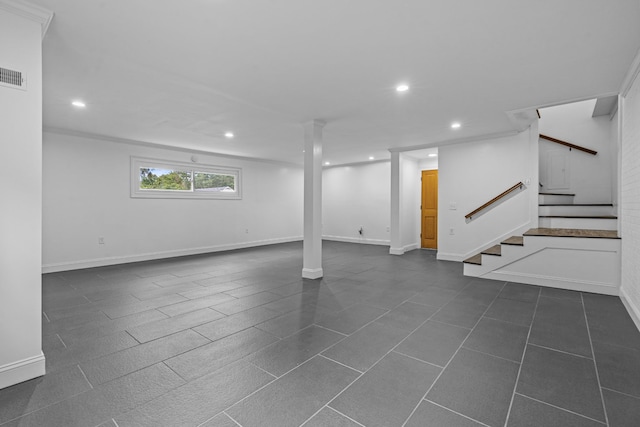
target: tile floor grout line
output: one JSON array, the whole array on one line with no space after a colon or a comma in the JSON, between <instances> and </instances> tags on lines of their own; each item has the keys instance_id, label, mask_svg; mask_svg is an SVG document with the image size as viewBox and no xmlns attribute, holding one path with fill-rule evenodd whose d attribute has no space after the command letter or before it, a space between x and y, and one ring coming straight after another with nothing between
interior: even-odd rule
<instances>
[{"instance_id":1,"label":"tile floor grout line","mask_svg":"<svg viewBox=\"0 0 640 427\"><path fill-rule=\"evenodd\" d=\"M599 420L594 419L583 414L552 404L519 392L516 392L515 394L537 402L541 404L555 408L564 412L570 413L578 416L598 423L603 425L607 425L605 423Z\"/></svg>"},{"instance_id":2,"label":"tile floor grout line","mask_svg":"<svg viewBox=\"0 0 640 427\"><path fill-rule=\"evenodd\" d=\"M519 323L511 321L501 319L489 316L483 316L487 319L498 321L511 324L513 325L522 326L526 327L528 325L521 323Z\"/></svg>"},{"instance_id":3,"label":"tile floor grout line","mask_svg":"<svg viewBox=\"0 0 640 427\"><path fill-rule=\"evenodd\" d=\"M59 340L62 344L64 348L68 348L66 344L62 339L59 334L60 333L56 333L56 335Z\"/></svg>"},{"instance_id":4,"label":"tile floor grout line","mask_svg":"<svg viewBox=\"0 0 640 427\"><path fill-rule=\"evenodd\" d=\"M454 326L461 329L464 329L470 332L473 330L470 328L465 327L442 321L442 320L431 319L430 321L445 325L452 326Z\"/></svg>"},{"instance_id":5,"label":"tile floor grout line","mask_svg":"<svg viewBox=\"0 0 640 427\"><path fill-rule=\"evenodd\" d=\"M227 407L224 411L226 411L234 406L238 405L238 404L264 389L289 373L299 367L307 363L319 355L319 353L308 359L302 363L298 364L294 367L288 371L279 376L275 376L274 374L271 374L267 371L270 375L274 377L274 379L265 384L231 405ZM251 361L247 361L253 365L254 365Z\"/></svg>"},{"instance_id":6,"label":"tile floor grout line","mask_svg":"<svg viewBox=\"0 0 640 427\"><path fill-rule=\"evenodd\" d=\"M51 322L45 311L42 311L42 312L44 316L47 321L47 323L51 323Z\"/></svg>"},{"instance_id":7,"label":"tile floor grout line","mask_svg":"<svg viewBox=\"0 0 640 427\"><path fill-rule=\"evenodd\" d=\"M115 419L116 418L112 418L112 420L114 423L116 427L119 427L119 425Z\"/></svg>"},{"instance_id":8,"label":"tile floor grout line","mask_svg":"<svg viewBox=\"0 0 640 427\"><path fill-rule=\"evenodd\" d=\"M320 353L317 355L328 360L335 363L347 368L355 371L359 373L359 374L363 374L364 372L340 362L335 360Z\"/></svg>"},{"instance_id":9,"label":"tile floor grout line","mask_svg":"<svg viewBox=\"0 0 640 427\"><path fill-rule=\"evenodd\" d=\"M260 370L264 372L275 379L278 379L278 377L262 368L254 363L248 360L244 360L248 363ZM244 358L237 360L240 361L252 355L254 353L250 353L252 354L245 356Z\"/></svg>"},{"instance_id":10,"label":"tile floor grout line","mask_svg":"<svg viewBox=\"0 0 640 427\"><path fill-rule=\"evenodd\" d=\"M411 356L396 350L393 350L394 353L399 354L406 357L417 361L422 363L427 364L441 369L445 368L443 366L432 363L418 358L413 356Z\"/></svg>"},{"instance_id":11,"label":"tile floor grout line","mask_svg":"<svg viewBox=\"0 0 640 427\"><path fill-rule=\"evenodd\" d=\"M443 308L446 304L439 308L429 316L422 322L416 327L409 332L402 340L395 345L384 355L380 358L371 366L367 369L350 384L347 386L330 400L326 405L327 406L336 399L350 387L354 383L366 373L375 367L382 360L389 354L395 350L399 346L410 336L421 327L425 324ZM375 320L369 323L372 323L392 311L388 310L386 313L380 316ZM420 402L418 404L414 409L409 417L410 417L418 406ZM445 369L442 369L438 377L442 372ZM408 417L403 424L404 425L408 419ZM366 325L360 328L360 329L364 328ZM423 397L420 401L425 398Z\"/></svg>"},{"instance_id":12,"label":"tile floor grout line","mask_svg":"<svg viewBox=\"0 0 640 427\"><path fill-rule=\"evenodd\" d=\"M640 400L640 396L637 396L633 395L623 392L613 389L609 387L600 387L604 390L607 390L612 392L636 399L636 400Z\"/></svg>"},{"instance_id":13,"label":"tile floor grout line","mask_svg":"<svg viewBox=\"0 0 640 427\"><path fill-rule=\"evenodd\" d=\"M87 382L91 388L92 389L94 389L94 387L88 379L85 373L79 364L75 365L77 366L84 378Z\"/></svg>"},{"instance_id":14,"label":"tile floor grout line","mask_svg":"<svg viewBox=\"0 0 640 427\"><path fill-rule=\"evenodd\" d=\"M537 311L542 293L541 288L539 288L533 315L526 338L522 356L519 365L518 371L515 382L513 388L512 394L506 416L505 418L504 427L507 427L515 398L517 388L520 377L522 370L522 368L527 351L527 346L529 345L529 341L534 322L537 314Z\"/></svg>"},{"instance_id":15,"label":"tile floor grout line","mask_svg":"<svg viewBox=\"0 0 640 427\"><path fill-rule=\"evenodd\" d=\"M422 397L416 406L413 410L405 420L402 425L404 427L406 424L417 410L423 400L427 400L426 398L428 394L433 388L451 362L456 356L466 341L473 332L491 306L495 301L504 288L508 282L503 282L502 286L493 299L490 304L488 304L482 314L470 330L465 338L450 358L427 390ZM471 282L461 290L459 294L465 289L470 286ZM433 317L437 312L432 315ZM438 312L441 310L439 308ZM449 304L447 303L445 306Z\"/></svg>"},{"instance_id":16,"label":"tile floor grout line","mask_svg":"<svg viewBox=\"0 0 640 427\"><path fill-rule=\"evenodd\" d=\"M493 357L501 360L513 363L519 364L522 363L511 359L510 359L485 352L471 348L463 346L463 348L469 351L480 354Z\"/></svg>"},{"instance_id":17,"label":"tile floor grout line","mask_svg":"<svg viewBox=\"0 0 640 427\"><path fill-rule=\"evenodd\" d=\"M312 323L312 324L308 326L315 326L319 328L327 330L338 334L343 336L344 337L348 337L349 335L335 330L321 325L319 325L316 323ZM287 336L288 337L292 335Z\"/></svg>"},{"instance_id":18,"label":"tile floor grout line","mask_svg":"<svg viewBox=\"0 0 640 427\"><path fill-rule=\"evenodd\" d=\"M421 402L423 401L428 402L441 408L445 409L445 410L456 414L462 417L470 420L487 427L492 427L480 421L463 414L456 411L452 409L446 407L431 400L424 398Z\"/></svg>"},{"instance_id":19,"label":"tile floor grout line","mask_svg":"<svg viewBox=\"0 0 640 427\"><path fill-rule=\"evenodd\" d=\"M327 403L319 409L297 427L303 427L324 409L326 408L337 413L358 425L358 426L367 427L362 424L354 419L331 407L329 407Z\"/></svg>"},{"instance_id":20,"label":"tile floor grout line","mask_svg":"<svg viewBox=\"0 0 640 427\"><path fill-rule=\"evenodd\" d=\"M187 384L194 380L189 380L183 377L170 366L166 363L165 362L170 359L166 359L158 363L163 365L176 375L185 382L184 383L176 387L177 388Z\"/></svg>"},{"instance_id":21,"label":"tile floor grout line","mask_svg":"<svg viewBox=\"0 0 640 427\"><path fill-rule=\"evenodd\" d=\"M544 349L576 357L583 359L590 360L594 360L593 358L561 350L550 347L544 346L538 344L532 343L528 343L530 346Z\"/></svg>"},{"instance_id":22,"label":"tile floor grout line","mask_svg":"<svg viewBox=\"0 0 640 427\"><path fill-rule=\"evenodd\" d=\"M240 427L242 427L242 425L230 415L225 411L220 412L223 414L224 414L230 419L237 425Z\"/></svg>"},{"instance_id":23,"label":"tile floor grout line","mask_svg":"<svg viewBox=\"0 0 640 427\"><path fill-rule=\"evenodd\" d=\"M589 321L587 316L586 309L582 292L581 291L580 295L584 318L586 323L586 327L589 339L590 347L593 360L593 365L595 370L598 387L598 390L600 394L603 411L606 424L607 427L609 426L609 422L608 417L607 410L601 383L598 366L596 361L594 348L589 325Z\"/></svg>"}]
</instances>

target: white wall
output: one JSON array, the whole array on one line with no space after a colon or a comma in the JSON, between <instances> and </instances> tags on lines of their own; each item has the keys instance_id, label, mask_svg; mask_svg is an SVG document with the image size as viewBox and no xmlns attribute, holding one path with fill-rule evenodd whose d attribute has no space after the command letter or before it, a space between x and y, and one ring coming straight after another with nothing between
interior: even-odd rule
<instances>
[{"instance_id":1,"label":"white wall","mask_svg":"<svg viewBox=\"0 0 640 427\"><path fill-rule=\"evenodd\" d=\"M598 152L596 156L577 150L571 150L567 147L541 139L539 152L540 164L540 180L544 186L541 191L573 193L577 196L573 199L575 203L612 203L612 156L613 152L612 141L612 123L609 116L592 117L595 100L590 100L542 109L539 124L540 133L549 136L591 149ZM547 154L553 151L561 151L567 153L569 160L569 187L564 189L552 189L546 188L549 184Z\"/></svg>"},{"instance_id":2,"label":"white wall","mask_svg":"<svg viewBox=\"0 0 640 427\"><path fill-rule=\"evenodd\" d=\"M622 110L621 179L621 226L622 248L622 275L621 296L626 305L640 330L640 264L637 260L640 260L640 78L636 77L629 91L622 99Z\"/></svg>"},{"instance_id":3,"label":"white wall","mask_svg":"<svg viewBox=\"0 0 640 427\"><path fill-rule=\"evenodd\" d=\"M420 170L437 170L438 168L438 160L437 156L432 158L422 159L419 160L418 165Z\"/></svg>"},{"instance_id":4,"label":"white wall","mask_svg":"<svg viewBox=\"0 0 640 427\"><path fill-rule=\"evenodd\" d=\"M41 350L41 209L42 205L41 196L42 123L41 24L4 11L0 7L0 66L24 72L28 80L28 90L24 91L0 86L0 109L2 116L0 123L0 157L2 164L0 171L0 180L3 184L0 220L0 389L44 374L44 357Z\"/></svg>"},{"instance_id":5,"label":"white wall","mask_svg":"<svg viewBox=\"0 0 640 427\"><path fill-rule=\"evenodd\" d=\"M531 128L514 136L439 147L438 248L438 259L460 261L514 234L520 234L530 228L537 226L537 201L538 187L537 128L535 122ZM529 179L530 184L477 216L470 221L465 221L465 215L497 196L518 182L526 183ZM452 228L454 234L449 234Z\"/></svg>"},{"instance_id":6,"label":"white wall","mask_svg":"<svg viewBox=\"0 0 640 427\"><path fill-rule=\"evenodd\" d=\"M269 163L197 154L199 163L242 168L243 200L140 199L130 197L130 155L186 162L190 162L192 153L53 133L44 133L43 264L45 272L215 251L301 239L303 216L303 168ZM105 244L98 245L98 237L104 237Z\"/></svg>"},{"instance_id":7,"label":"white wall","mask_svg":"<svg viewBox=\"0 0 640 427\"><path fill-rule=\"evenodd\" d=\"M373 244L389 245L390 236L388 229L390 225L390 161L326 168L323 172L323 239ZM363 226L363 235L357 232Z\"/></svg>"}]
</instances>

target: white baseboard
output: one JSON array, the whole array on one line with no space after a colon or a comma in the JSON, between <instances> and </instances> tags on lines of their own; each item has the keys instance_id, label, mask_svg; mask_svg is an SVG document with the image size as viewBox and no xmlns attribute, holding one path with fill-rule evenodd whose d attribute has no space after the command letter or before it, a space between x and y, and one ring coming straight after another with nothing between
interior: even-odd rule
<instances>
[{"instance_id":1,"label":"white baseboard","mask_svg":"<svg viewBox=\"0 0 640 427\"><path fill-rule=\"evenodd\" d=\"M325 240L352 243L366 244L387 246L390 244L390 240L375 239L371 239L360 237L348 237L328 235L323 235L321 239Z\"/></svg>"},{"instance_id":2,"label":"white baseboard","mask_svg":"<svg viewBox=\"0 0 640 427\"><path fill-rule=\"evenodd\" d=\"M302 277L306 279L318 279L323 277L323 268L319 268L313 269L303 268L302 271Z\"/></svg>"},{"instance_id":3,"label":"white baseboard","mask_svg":"<svg viewBox=\"0 0 640 427\"><path fill-rule=\"evenodd\" d=\"M36 356L8 364L0 367L0 389L8 387L28 380L42 376L45 374L45 356L41 351L40 354Z\"/></svg>"},{"instance_id":4,"label":"white baseboard","mask_svg":"<svg viewBox=\"0 0 640 427\"><path fill-rule=\"evenodd\" d=\"M439 260L450 261L462 262L465 258L458 254L446 253L444 253L438 250L436 258Z\"/></svg>"},{"instance_id":5,"label":"white baseboard","mask_svg":"<svg viewBox=\"0 0 640 427\"><path fill-rule=\"evenodd\" d=\"M406 245L402 247L398 248L394 248L390 247L389 254L394 255L403 255L403 254L412 250L419 249L421 244L417 243L413 243L413 244Z\"/></svg>"},{"instance_id":6,"label":"white baseboard","mask_svg":"<svg viewBox=\"0 0 640 427\"><path fill-rule=\"evenodd\" d=\"M157 252L140 254L109 257L60 263L43 264L42 268L42 273L49 273L98 267L160 259L202 254L261 246L298 241L303 240L302 236L295 236L281 238L260 240L247 242L219 245L204 247Z\"/></svg>"},{"instance_id":7,"label":"white baseboard","mask_svg":"<svg viewBox=\"0 0 640 427\"><path fill-rule=\"evenodd\" d=\"M617 296L619 295L619 288L615 284L596 282L589 282L582 280L573 280L569 278L540 275L515 272L508 272L494 271L487 274L482 275L478 277L510 282L531 284L534 285L578 291Z\"/></svg>"},{"instance_id":8,"label":"white baseboard","mask_svg":"<svg viewBox=\"0 0 640 427\"><path fill-rule=\"evenodd\" d=\"M622 302L639 331L640 331L640 308L633 304L633 303L623 286L620 290L620 297Z\"/></svg>"}]
</instances>

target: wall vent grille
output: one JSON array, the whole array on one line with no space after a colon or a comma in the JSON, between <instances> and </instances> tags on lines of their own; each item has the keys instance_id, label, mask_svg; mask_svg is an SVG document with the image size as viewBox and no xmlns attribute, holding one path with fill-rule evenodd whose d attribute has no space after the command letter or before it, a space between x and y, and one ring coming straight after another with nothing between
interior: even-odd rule
<instances>
[{"instance_id":1,"label":"wall vent grille","mask_svg":"<svg viewBox=\"0 0 640 427\"><path fill-rule=\"evenodd\" d=\"M0 67L0 86L9 87L19 89L26 90L26 80L23 72L8 69Z\"/></svg>"}]
</instances>

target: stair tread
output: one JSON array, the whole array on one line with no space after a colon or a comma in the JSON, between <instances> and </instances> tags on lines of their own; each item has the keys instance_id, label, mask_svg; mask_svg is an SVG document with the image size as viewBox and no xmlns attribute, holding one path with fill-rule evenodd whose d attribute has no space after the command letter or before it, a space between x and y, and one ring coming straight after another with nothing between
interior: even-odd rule
<instances>
[{"instance_id":1,"label":"stair tread","mask_svg":"<svg viewBox=\"0 0 640 427\"><path fill-rule=\"evenodd\" d=\"M462 262L470 264L481 265L482 263L482 254L477 254L465 260Z\"/></svg>"},{"instance_id":2,"label":"stair tread","mask_svg":"<svg viewBox=\"0 0 640 427\"><path fill-rule=\"evenodd\" d=\"M589 216L583 215L541 215L538 217L543 218L565 218L578 219L582 218L587 219L617 219L617 216L607 215L594 215L596 216L590 215Z\"/></svg>"},{"instance_id":3,"label":"stair tread","mask_svg":"<svg viewBox=\"0 0 640 427\"><path fill-rule=\"evenodd\" d=\"M495 245L481 252L481 254L491 255L496 256L501 256L501 245Z\"/></svg>"},{"instance_id":4,"label":"stair tread","mask_svg":"<svg viewBox=\"0 0 640 427\"><path fill-rule=\"evenodd\" d=\"M524 233L524 236L537 236L560 237L598 238L619 239L618 235L616 230L601 230L579 229L548 228L534 228Z\"/></svg>"},{"instance_id":5,"label":"stair tread","mask_svg":"<svg viewBox=\"0 0 640 427\"><path fill-rule=\"evenodd\" d=\"M575 196L575 194L567 193L559 193L543 192L539 192L539 195L543 195L560 196Z\"/></svg>"},{"instance_id":6,"label":"stair tread","mask_svg":"<svg viewBox=\"0 0 640 427\"><path fill-rule=\"evenodd\" d=\"M501 244L523 246L524 244L524 238L521 236L512 236L501 242Z\"/></svg>"}]
</instances>

